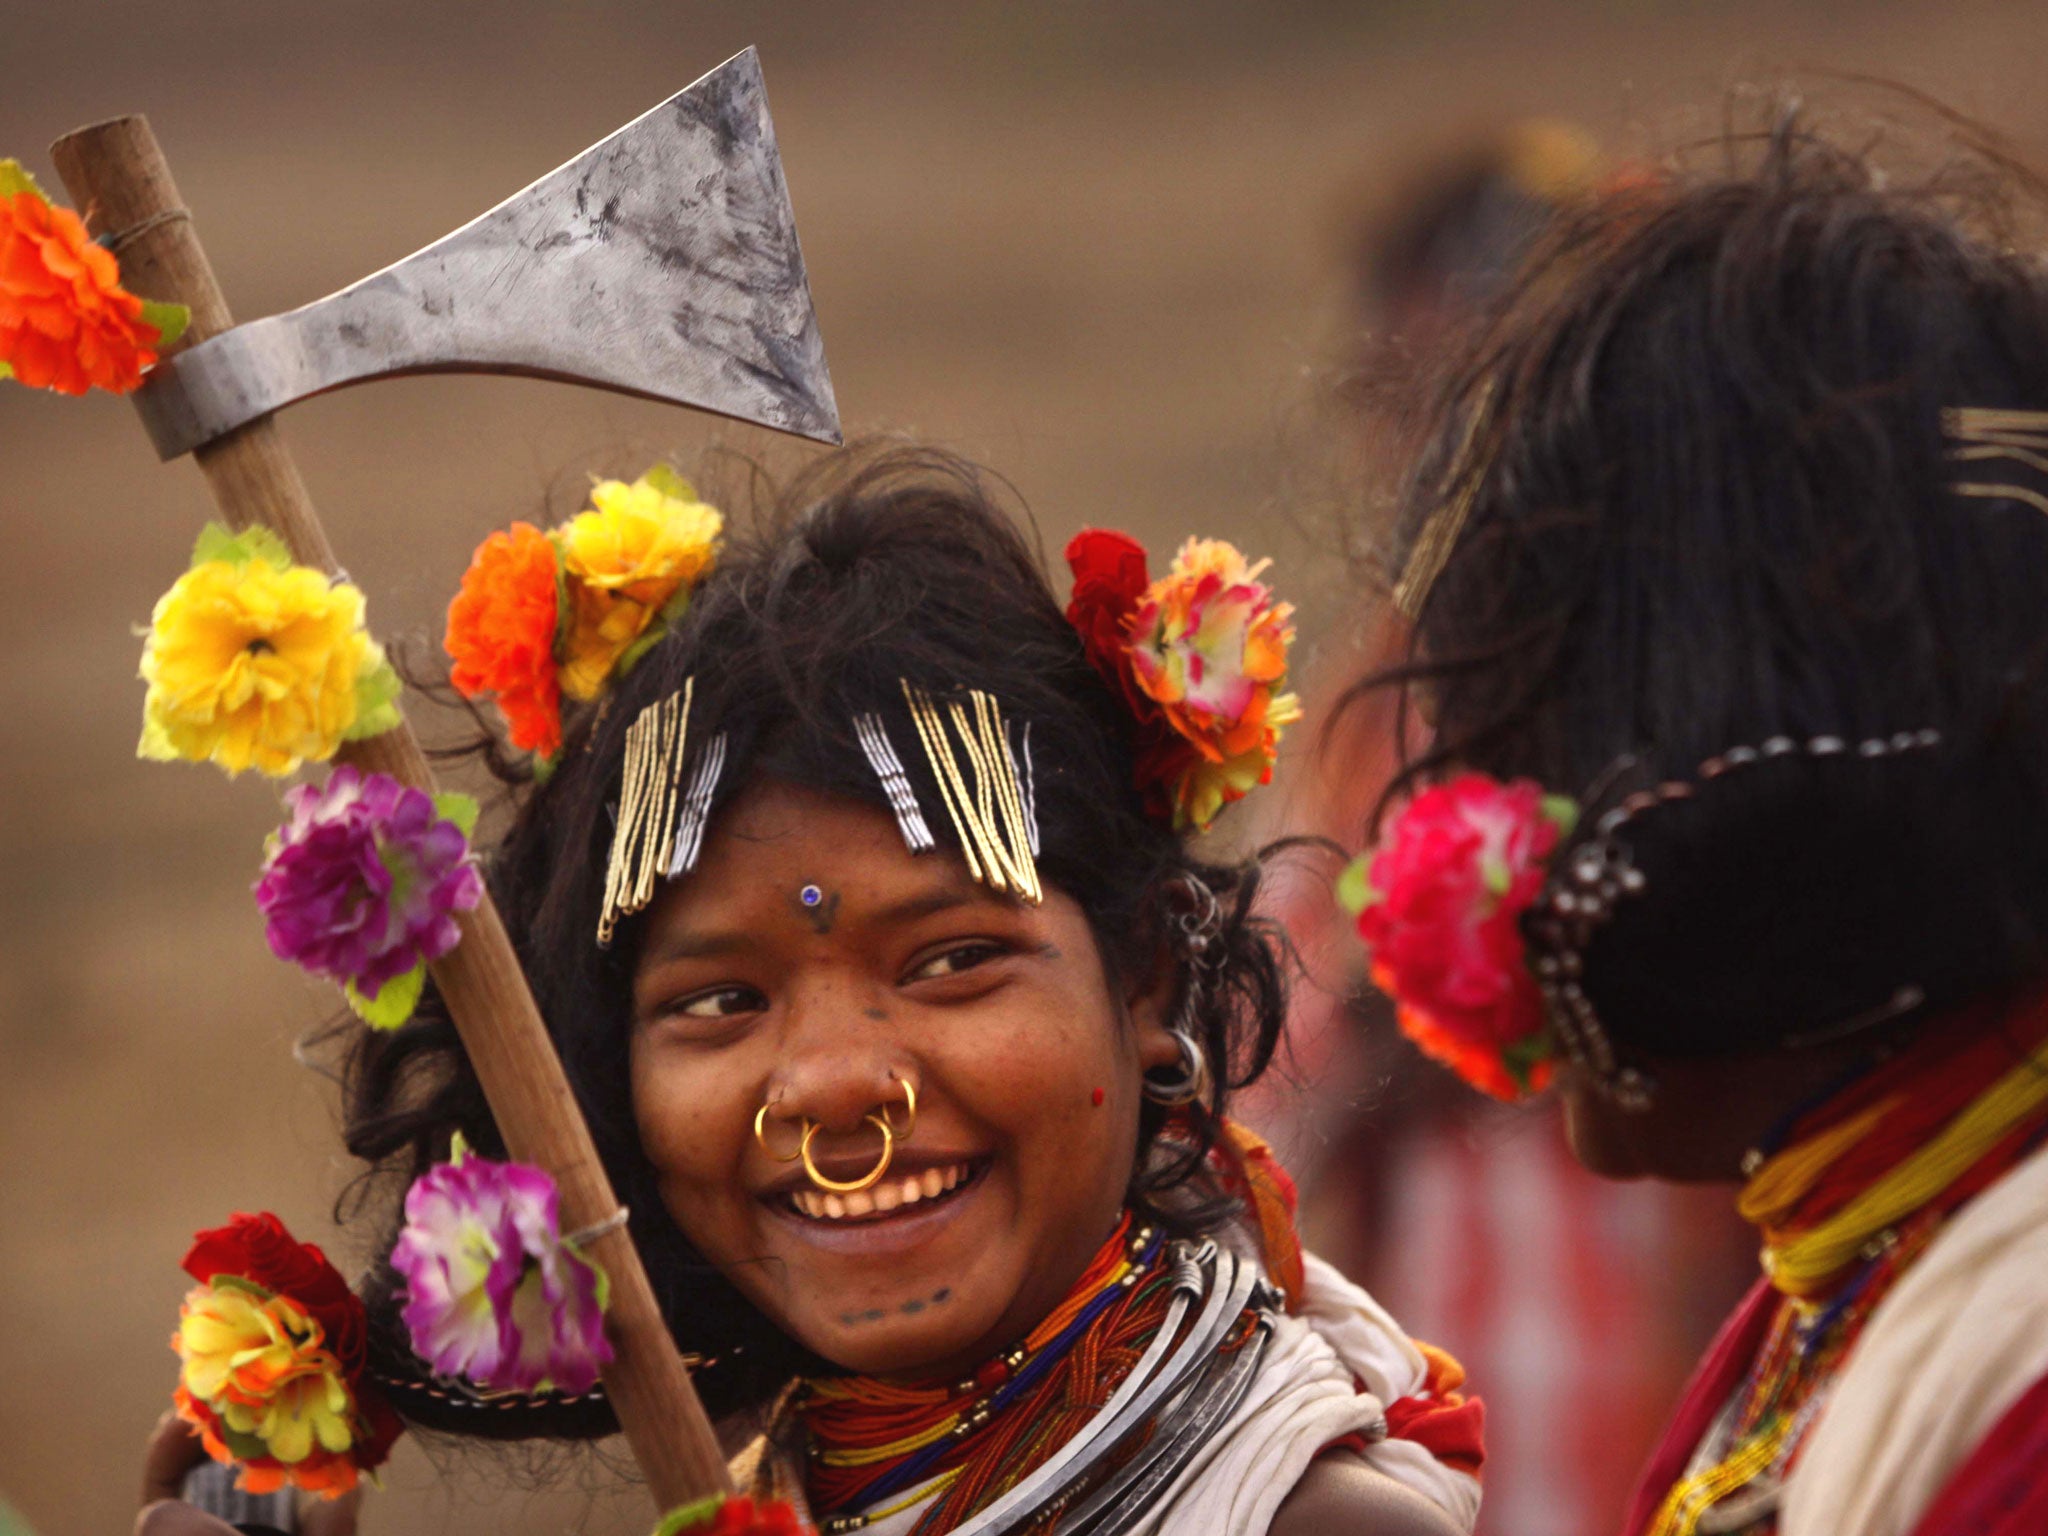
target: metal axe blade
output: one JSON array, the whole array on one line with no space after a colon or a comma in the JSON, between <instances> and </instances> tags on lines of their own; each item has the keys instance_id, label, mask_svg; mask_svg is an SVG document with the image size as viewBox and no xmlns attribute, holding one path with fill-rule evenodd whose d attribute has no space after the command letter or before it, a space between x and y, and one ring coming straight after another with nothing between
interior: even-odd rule
<instances>
[{"instance_id":1,"label":"metal axe blade","mask_svg":"<svg viewBox=\"0 0 2048 1536\"><path fill-rule=\"evenodd\" d=\"M427 372L506 373L575 382L699 408L826 442L841 441L837 412L755 50L748 48L667 101L465 226L394 265L301 309L233 328L158 364L134 399L158 453L172 459L294 401L367 379Z\"/></svg>"}]
</instances>

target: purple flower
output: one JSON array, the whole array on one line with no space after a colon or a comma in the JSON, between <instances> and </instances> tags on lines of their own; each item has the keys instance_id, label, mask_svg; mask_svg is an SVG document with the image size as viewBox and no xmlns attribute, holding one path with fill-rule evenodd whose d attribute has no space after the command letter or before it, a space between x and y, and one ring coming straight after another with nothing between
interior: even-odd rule
<instances>
[{"instance_id":1,"label":"purple flower","mask_svg":"<svg viewBox=\"0 0 2048 1536\"><path fill-rule=\"evenodd\" d=\"M301 785L286 796L288 820L270 842L265 864L254 889L272 952L317 974L354 986L363 998L373 1000L385 984L454 949L460 935L453 913L477 906L484 891L461 824L444 816L434 799L385 775L338 766L324 786Z\"/></svg>"},{"instance_id":2,"label":"purple flower","mask_svg":"<svg viewBox=\"0 0 2048 1536\"><path fill-rule=\"evenodd\" d=\"M571 1393L587 1391L613 1354L601 1328L605 1287L602 1271L562 1242L558 1229L556 1187L551 1177L537 1167L476 1157L458 1140L452 1160L431 1169L414 1183L405 1200L406 1221L391 1260L405 1280L402 1312L415 1352L440 1375L461 1376L489 1389L527 1391L545 1387Z\"/></svg>"}]
</instances>

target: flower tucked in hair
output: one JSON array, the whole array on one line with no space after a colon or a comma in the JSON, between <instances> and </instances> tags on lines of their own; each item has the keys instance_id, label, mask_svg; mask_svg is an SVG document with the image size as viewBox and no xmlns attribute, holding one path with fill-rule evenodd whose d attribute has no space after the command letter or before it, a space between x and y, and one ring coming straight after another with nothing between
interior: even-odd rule
<instances>
[{"instance_id":1,"label":"flower tucked in hair","mask_svg":"<svg viewBox=\"0 0 2048 1536\"><path fill-rule=\"evenodd\" d=\"M296 1242L274 1215L235 1215L228 1226L198 1234L182 1266L200 1285L188 1294L172 1344L184 1361L174 1398L179 1416L198 1429L208 1454L243 1467L241 1486L254 1493L272 1492L289 1483L332 1498L355 1486L359 1474L382 1464L403 1425L362 1380L368 1321L362 1304L317 1247Z\"/></svg>"},{"instance_id":2,"label":"flower tucked in hair","mask_svg":"<svg viewBox=\"0 0 2048 1536\"><path fill-rule=\"evenodd\" d=\"M617 480L600 481L592 488L592 509L577 516L556 532L574 606L564 648L562 690L577 700L595 698L613 672L623 673L685 611L690 590L710 569L724 521L719 513L699 499L693 487L670 467L660 464L632 484Z\"/></svg>"},{"instance_id":3,"label":"flower tucked in hair","mask_svg":"<svg viewBox=\"0 0 2048 1536\"><path fill-rule=\"evenodd\" d=\"M634 482L600 481L592 490L592 508L546 534L524 522L489 537L476 553L449 612L445 646L454 662L451 681L466 698L494 697L515 745L548 760L561 748L561 697L592 700L614 676L623 675L686 610L691 589L713 566L723 520L674 469L659 464Z\"/></svg>"},{"instance_id":4,"label":"flower tucked in hair","mask_svg":"<svg viewBox=\"0 0 2048 1536\"><path fill-rule=\"evenodd\" d=\"M515 746L547 759L560 748L560 690L554 657L558 617L560 579L555 548L547 536L529 524L517 522L508 530L491 534L476 551L449 610L444 646L452 660L451 682L467 698L493 697Z\"/></svg>"},{"instance_id":5,"label":"flower tucked in hair","mask_svg":"<svg viewBox=\"0 0 2048 1536\"><path fill-rule=\"evenodd\" d=\"M405 1224L391 1259L404 1281L402 1313L415 1351L435 1372L497 1390L586 1392L613 1354L601 1324L609 1288L602 1268L583 1258L559 1233L556 1184L546 1172L532 1166L477 1157L458 1135L449 1160L416 1179L405 1200Z\"/></svg>"},{"instance_id":6,"label":"flower tucked in hair","mask_svg":"<svg viewBox=\"0 0 2048 1536\"><path fill-rule=\"evenodd\" d=\"M93 241L75 212L52 205L17 161L0 159L0 379L14 377L24 384L82 396L92 385L119 394L134 390L161 350L182 335L189 317L183 306L145 303L122 288L114 254Z\"/></svg>"},{"instance_id":7,"label":"flower tucked in hair","mask_svg":"<svg viewBox=\"0 0 2048 1536\"><path fill-rule=\"evenodd\" d=\"M1234 547L1222 541L1188 540L1164 578L1149 582L1143 547L1120 533L1089 530L1070 541L1066 555L1076 581L1067 611L1094 665L1118 690L1138 721L1136 749L1139 784L1156 814L1170 816L1176 828L1206 829L1223 807L1271 777L1281 727L1299 718L1298 700L1278 690L1284 682L1293 611L1257 579L1267 564L1249 565Z\"/></svg>"},{"instance_id":8,"label":"flower tucked in hair","mask_svg":"<svg viewBox=\"0 0 2048 1536\"><path fill-rule=\"evenodd\" d=\"M1396 1002L1400 1027L1422 1050L1489 1095L1509 1100L1545 1086L1551 1073L1552 1044L1541 996L1528 963L1520 921L1547 881L1546 861L1577 819L1572 801L1546 795L1528 779L1502 784L1480 773L1467 773L1418 793L1396 816L1375 850L1349 865L1339 885L1339 897L1358 917L1358 930L1371 952L1371 979Z\"/></svg>"},{"instance_id":9,"label":"flower tucked in hair","mask_svg":"<svg viewBox=\"0 0 2048 1536\"><path fill-rule=\"evenodd\" d=\"M323 786L303 785L286 794L287 821L269 841L265 864L254 889L273 953L344 986L350 1005L375 1026L395 1028L409 1017L423 987L426 964L452 951L461 936L453 913L477 907L484 890L467 842L478 808L469 797L450 793L432 797L386 776L342 765Z\"/></svg>"},{"instance_id":10,"label":"flower tucked in hair","mask_svg":"<svg viewBox=\"0 0 2048 1536\"><path fill-rule=\"evenodd\" d=\"M788 1501L757 1502L745 1495L715 1495L669 1512L657 1526L653 1536L814 1536L814 1528L804 1524Z\"/></svg>"},{"instance_id":11,"label":"flower tucked in hair","mask_svg":"<svg viewBox=\"0 0 2048 1536\"><path fill-rule=\"evenodd\" d=\"M375 735L397 725L398 677L363 627L365 600L359 588L295 563L276 535L257 527L233 535L216 523L202 531L189 568L156 605L139 672L149 685L139 755L153 760L213 760L232 774L252 766L271 776L289 775L306 762L330 759L343 741Z\"/></svg>"}]
</instances>

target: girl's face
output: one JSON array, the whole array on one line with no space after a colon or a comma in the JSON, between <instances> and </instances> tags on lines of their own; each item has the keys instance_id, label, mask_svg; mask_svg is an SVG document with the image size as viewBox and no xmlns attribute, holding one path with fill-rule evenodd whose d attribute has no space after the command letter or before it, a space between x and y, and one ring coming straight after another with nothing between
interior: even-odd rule
<instances>
[{"instance_id":1,"label":"girl's face","mask_svg":"<svg viewBox=\"0 0 2048 1536\"><path fill-rule=\"evenodd\" d=\"M698 1249L790 1336L849 1370L924 1375L964 1371L1015 1343L1060 1301L1113 1227L1133 1170L1143 1070L1178 1060L1161 1016L1166 977L1125 996L1112 984L1080 907L1053 888L1035 909L987 891L951 852L910 855L889 815L853 801L770 781L738 798L711 832L694 873L664 891L650 910L633 987L632 1083L637 1126L671 1214ZM812 1121L814 1162L828 1178L856 1180L878 1162L883 1138L866 1117L888 1111L899 1129L906 1123L904 1082L916 1090L915 1132L899 1139L886 1178L863 1194L826 1199L791 1155ZM765 1104L766 1151L755 1136L755 1114Z\"/></svg>"}]
</instances>

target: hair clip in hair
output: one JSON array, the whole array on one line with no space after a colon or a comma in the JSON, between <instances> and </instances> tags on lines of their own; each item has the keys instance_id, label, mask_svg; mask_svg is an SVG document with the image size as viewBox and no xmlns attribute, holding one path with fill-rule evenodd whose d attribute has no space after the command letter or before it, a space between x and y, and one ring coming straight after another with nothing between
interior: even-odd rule
<instances>
[{"instance_id":1,"label":"hair clip in hair","mask_svg":"<svg viewBox=\"0 0 2048 1536\"><path fill-rule=\"evenodd\" d=\"M1398 612L1411 622L1418 616L1430 592L1444 570L1468 520L1483 477L1475 449L1493 389L1493 380L1484 381L1470 407L1465 429L1445 480L1445 498L1426 516L1391 595Z\"/></svg>"},{"instance_id":2,"label":"hair clip in hair","mask_svg":"<svg viewBox=\"0 0 2048 1536\"><path fill-rule=\"evenodd\" d=\"M999 892L1009 892L1034 905L1043 899L1035 862L1035 815L1026 814L1026 793L998 703L982 690L970 690L964 699L940 704L926 691L903 679L902 690L972 878Z\"/></svg>"},{"instance_id":3,"label":"hair clip in hair","mask_svg":"<svg viewBox=\"0 0 2048 1536\"><path fill-rule=\"evenodd\" d=\"M620 793L597 937L600 947L609 944L619 918L643 910L652 899L659 878L673 879L693 868L700 852L711 802L726 759L725 734L714 736L686 786L682 783L694 678L689 678L681 689L644 708L627 731Z\"/></svg>"},{"instance_id":4,"label":"hair clip in hair","mask_svg":"<svg viewBox=\"0 0 2048 1536\"><path fill-rule=\"evenodd\" d=\"M1968 463L2004 460L2048 477L2048 411L1962 407L1941 411L1942 430L1958 445L1947 452L1950 459ZM2017 483L1958 481L1949 487L1956 494L1976 498L2017 500L2048 514L2048 493Z\"/></svg>"},{"instance_id":5,"label":"hair clip in hair","mask_svg":"<svg viewBox=\"0 0 2048 1536\"><path fill-rule=\"evenodd\" d=\"M869 713L854 717L855 732L864 754L882 786L905 842L913 853L929 852L935 844L903 765L887 735L880 715ZM1035 823L1032 850L1036 852Z\"/></svg>"}]
</instances>

